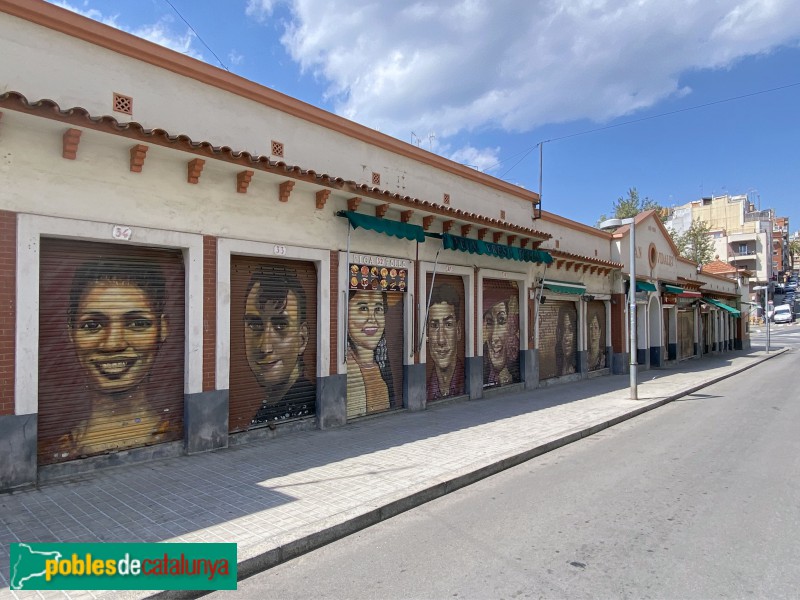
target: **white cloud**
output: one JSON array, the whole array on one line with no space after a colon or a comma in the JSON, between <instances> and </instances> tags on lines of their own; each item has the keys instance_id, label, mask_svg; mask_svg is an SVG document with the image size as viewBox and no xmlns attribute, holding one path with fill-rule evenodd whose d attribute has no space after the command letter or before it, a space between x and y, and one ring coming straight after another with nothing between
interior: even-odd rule
<instances>
[{"instance_id":1,"label":"white cloud","mask_svg":"<svg viewBox=\"0 0 800 600\"><path fill-rule=\"evenodd\" d=\"M588 119L601 123L691 91L679 83L680 75L692 70L726 68L743 57L770 51L780 45L797 43L800 38L800 3L793 0L421 0L413 3L357 0L281 0L289 6L293 17L283 37L283 44L300 67L328 84L327 94L340 114L405 140L409 131L435 131L444 139L459 133L493 128L526 132L542 124ZM248 13L265 16L278 0L249 0ZM462 152L493 153L469 148Z\"/></svg>"},{"instance_id":2,"label":"white cloud","mask_svg":"<svg viewBox=\"0 0 800 600\"><path fill-rule=\"evenodd\" d=\"M192 48L192 44L196 37L195 34L188 30L182 34L176 34L170 31L166 19L161 19L156 23L145 26L129 31L137 36L165 47L200 60L204 60L203 55Z\"/></svg>"},{"instance_id":3,"label":"white cloud","mask_svg":"<svg viewBox=\"0 0 800 600\"><path fill-rule=\"evenodd\" d=\"M228 54L228 60L230 64L238 66L243 62L244 56L232 49Z\"/></svg>"},{"instance_id":4,"label":"white cloud","mask_svg":"<svg viewBox=\"0 0 800 600\"><path fill-rule=\"evenodd\" d=\"M474 168L480 171L492 170L500 161L499 155L500 153L500 148L489 148L479 149L468 144L447 156L452 160Z\"/></svg>"},{"instance_id":5,"label":"white cloud","mask_svg":"<svg viewBox=\"0 0 800 600\"><path fill-rule=\"evenodd\" d=\"M115 28L122 29L117 23L118 14L110 17L103 15L101 12L95 9L81 9L64 0L52 0L52 4L94 20L98 21Z\"/></svg>"},{"instance_id":6,"label":"white cloud","mask_svg":"<svg viewBox=\"0 0 800 600\"><path fill-rule=\"evenodd\" d=\"M163 17L155 23L142 26L134 29L119 24L119 15L108 16L95 9L81 9L63 0L52 2L63 8L147 40L173 50L200 60L205 60L202 54L191 47L196 37L188 28L184 33L175 33L170 28L172 21L170 17Z\"/></svg>"},{"instance_id":7,"label":"white cloud","mask_svg":"<svg viewBox=\"0 0 800 600\"><path fill-rule=\"evenodd\" d=\"M271 15L275 2L272 0L248 0L245 11L246 15L256 18L259 21L263 21Z\"/></svg>"}]
</instances>

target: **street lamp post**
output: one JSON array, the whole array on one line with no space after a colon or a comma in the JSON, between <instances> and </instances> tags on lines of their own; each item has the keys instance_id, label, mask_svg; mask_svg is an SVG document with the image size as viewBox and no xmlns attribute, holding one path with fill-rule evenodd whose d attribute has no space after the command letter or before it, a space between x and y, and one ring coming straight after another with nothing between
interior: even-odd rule
<instances>
[{"instance_id":1,"label":"street lamp post","mask_svg":"<svg viewBox=\"0 0 800 600\"><path fill-rule=\"evenodd\" d=\"M768 295L769 285L765 286L754 286L752 291L759 291L763 290L764 294L764 314L766 329L766 340L765 349L767 354L769 354L770 348L770 330L768 308Z\"/></svg>"},{"instance_id":2,"label":"street lamp post","mask_svg":"<svg viewBox=\"0 0 800 600\"><path fill-rule=\"evenodd\" d=\"M629 361L630 383L630 398L633 400L638 400L637 382L637 363L636 302L635 247L635 217L621 219L609 219L599 224L600 229L606 229L617 228L628 223L629 227L630 256L629 269L630 282L629 293Z\"/></svg>"}]
</instances>

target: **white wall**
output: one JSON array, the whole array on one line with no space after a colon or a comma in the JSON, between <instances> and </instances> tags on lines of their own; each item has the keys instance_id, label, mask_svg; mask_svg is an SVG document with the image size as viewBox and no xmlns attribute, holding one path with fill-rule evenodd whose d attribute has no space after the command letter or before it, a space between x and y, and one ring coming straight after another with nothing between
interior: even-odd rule
<instances>
[{"instance_id":1,"label":"white wall","mask_svg":"<svg viewBox=\"0 0 800 600\"><path fill-rule=\"evenodd\" d=\"M506 221L532 228L531 203L512 195L385 150L237 95L5 14L0 12L0 52L3 68L0 90L20 92L32 101L48 98L58 103L61 108L83 107L93 115L111 115L120 122L135 121L147 128L163 128L171 134L185 134L195 141L205 141L258 155L270 155L272 140L283 142L285 150L284 161L316 172L371 185L371 172L381 173L381 189L442 204L445 192L451 196L451 207L499 219L501 209L506 211ZM133 117L112 112L112 97L115 92L133 97ZM260 185L256 176L252 186Z\"/></svg>"}]
</instances>

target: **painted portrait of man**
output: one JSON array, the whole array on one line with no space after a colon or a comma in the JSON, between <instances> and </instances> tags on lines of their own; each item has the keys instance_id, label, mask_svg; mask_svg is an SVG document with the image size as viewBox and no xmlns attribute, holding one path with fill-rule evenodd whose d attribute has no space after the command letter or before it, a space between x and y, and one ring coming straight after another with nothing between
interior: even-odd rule
<instances>
[{"instance_id":1,"label":"painted portrait of man","mask_svg":"<svg viewBox=\"0 0 800 600\"><path fill-rule=\"evenodd\" d=\"M445 283L433 287L426 325L428 358L434 365L429 371L427 386L427 397L429 401L464 393L464 371L463 358L460 353L463 332L461 300L457 291L452 285Z\"/></svg>"},{"instance_id":2,"label":"painted portrait of man","mask_svg":"<svg viewBox=\"0 0 800 600\"><path fill-rule=\"evenodd\" d=\"M260 424L313 414L315 401L315 385L306 379L303 357L309 342L309 330L306 293L293 268L264 266L254 270L246 291L243 323L246 360L252 374L263 391L261 404L250 424Z\"/></svg>"}]
</instances>

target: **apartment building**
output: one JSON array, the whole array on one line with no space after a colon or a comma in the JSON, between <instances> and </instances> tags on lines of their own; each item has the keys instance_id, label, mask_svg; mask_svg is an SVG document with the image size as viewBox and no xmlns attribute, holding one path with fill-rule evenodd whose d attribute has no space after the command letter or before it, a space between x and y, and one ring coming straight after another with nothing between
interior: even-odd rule
<instances>
[{"instance_id":1,"label":"apartment building","mask_svg":"<svg viewBox=\"0 0 800 600\"><path fill-rule=\"evenodd\" d=\"M666 225L679 233L685 232L693 221L701 220L707 223L714 240L716 258L735 267L752 273L751 286L758 286L776 278L783 266L789 263L788 253L788 217L775 217L774 209L758 209L747 194L705 197L671 209Z\"/></svg>"}]
</instances>

